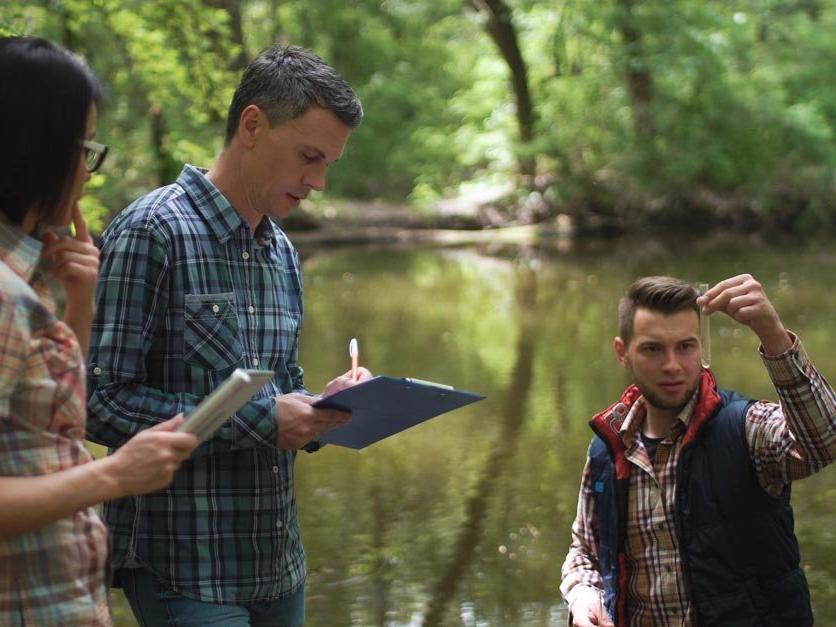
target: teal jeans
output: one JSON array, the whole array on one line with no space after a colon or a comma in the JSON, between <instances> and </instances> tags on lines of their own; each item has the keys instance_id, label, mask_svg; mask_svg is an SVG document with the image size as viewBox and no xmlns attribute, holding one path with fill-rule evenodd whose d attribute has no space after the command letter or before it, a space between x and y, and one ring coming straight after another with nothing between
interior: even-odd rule
<instances>
[{"instance_id":1,"label":"teal jeans","mask_svg":"<svg viewBox=\"0 0 836 627\"><path fill-rule=\"evenodd\" d=\"M304 624L305 616L304 586L291 596L276 600L244 605L220 605L187 598L161 584L153 574L142 568L120 569L119 576L124 592L141 627L200 627L209 626L238 627L298 627Z\"/></svg>"}]
</instances>

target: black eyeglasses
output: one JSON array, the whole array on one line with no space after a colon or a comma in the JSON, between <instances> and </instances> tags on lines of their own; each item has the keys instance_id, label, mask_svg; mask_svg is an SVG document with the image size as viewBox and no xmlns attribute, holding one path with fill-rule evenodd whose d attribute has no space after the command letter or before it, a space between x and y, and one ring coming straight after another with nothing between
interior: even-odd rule
<instances>
[{"instance_id":1,"label":"black eyeglasses","mask_svg":"<svg viewBox=\"0 0 836 627\"><path fill-rule=\"evenodd\" d=\"M108 151L107 145L90 140L84 140L79 143L84 150L85 163L87 171L92 173L99 169L103 162Z\"/></svg>"}]
</instances>

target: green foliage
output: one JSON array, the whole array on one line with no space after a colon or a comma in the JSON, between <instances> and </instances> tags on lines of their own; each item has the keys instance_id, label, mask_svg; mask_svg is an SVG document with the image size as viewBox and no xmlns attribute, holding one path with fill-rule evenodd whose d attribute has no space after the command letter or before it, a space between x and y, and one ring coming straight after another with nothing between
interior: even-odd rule
<instances>
[{"instance_id":1,"label":"green foliage","mask_svg":"<svg viewBox=\"0 0 836 627\"><path fill-rule=\"evenodd\" d=\"M535 138L520 146L510 71L486 29L488 17L460 0L225 0L41 0L37 2L14 0L0 5L0 33L38 33L85 55L108 89L99 135L113 146L105 177L84 206L99 213L102 223L138 194L174 178L184 162L208 166L222 145L226 109L239 76L241 59L275 41L309 46L348 79L363 100L366 117L329 177L329 193L356 198L412 199L426 205L472 181L514 181L521 154L536 158L541 191L552 210L573 213L581 222L593 214L614 219L623 226L676 218L684 212L739 223L759 223L811 233L834 228L836 88L828 62L836 55L836 0L750 0L731 4L714 0L567 0L558 4L541 0L505 0L522 53L535 115ZM639 94L638 75L647 78L647 93Z\"/></svg>"}]
</instances>

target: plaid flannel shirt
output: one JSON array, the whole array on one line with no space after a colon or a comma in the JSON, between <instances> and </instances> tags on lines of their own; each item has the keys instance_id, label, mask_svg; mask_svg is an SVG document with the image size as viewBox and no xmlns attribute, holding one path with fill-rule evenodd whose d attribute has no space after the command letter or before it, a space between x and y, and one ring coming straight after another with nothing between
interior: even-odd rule
<instances>
[{"instance_id":1,"label":"plaid flannel shirt","mask_svg":"<svg viewBox=\"0 0 836 627\"><path fill-rule=\"evenodd\" d=\"M36 476L61 471L92 460L84 445L85 399L84 365L80 347L72 330L56 317L52 299L37 267L41 243L7 224L0 221L0 476ZM0 537L0 626L110 625L104 579L107 556L107 531L95 509L87 508L54 523L10 537Z\"/></svg>"},{"instance_id":2,"label":"plaid flannel shirt","mask_svg":"<svg viewBox=\"0 0 836 627\"><path fill-rule=\"evenodd\" d=\"M137 432L194 407L237 367L273 370L276 377L182 465L170 487L152 494L108 503L104 514L113 534L113 567L142 565L183 596L219 603L249 603L280 598L297 591L305 579L305 563L298 525L293 480L295 452L278 449L274 396L303 390L303 372L296 360L302 316L302 287L298 255L282 231L265 217L254 233L200 170L186 165L175 183L149 193L124 210L103 234L95 320L91 339L88 438L115 449Z\"/></svg>"},{"instance_id":3,"label":"plaid flannel shirt","mask_svg":"<svg viewBox=\"0 0 836 627\"><path fill-rule=\"evenodd\" d=\"M692 625L693 609L684 580L675 523L676 468L680 458L682 437L691 419L697 399L695 395L680 413L671 434L659 443L652 463L640 436L645 414L644 399L638 399L623 422L620 433L627 449L625 455L632 465L628 495L626 550L631 572L628 588L628 613L630 625ZM778 495L786 483L809 476L833 461L836 456L836 393L811 363L799 340L794 338L793 347L779 357L761 356L782 404L758 401L747 412L745 430L751 459L760 483L769 494ZM561 592L570 605L582 595L596 595L604 587L597 567L595 531L597 525L593 489L589 480L588 460L583 472L577 515L572 528L572 542L562 570Z\"/></svg>"}]
</instances>

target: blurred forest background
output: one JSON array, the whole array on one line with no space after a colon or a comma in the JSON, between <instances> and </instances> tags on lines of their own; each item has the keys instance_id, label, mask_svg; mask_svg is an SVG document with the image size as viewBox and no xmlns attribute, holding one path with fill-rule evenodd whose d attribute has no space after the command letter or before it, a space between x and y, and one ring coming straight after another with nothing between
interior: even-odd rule
<instances>
[{"instance_id":1,"label":"blurred forest background","mask_svg":"<svg viewBox=\"0 0 836 627\"><path fill-rule=\"evenodd\" d=\"M273 41L312 48L351 82L363 101L367 117L329 177L329 197L393 202L431 213L441 198L479 196L480 190L492 190L492 200L468 226L533 223L564 213L580 228L621 231L660 226L782 231L805 235L836 231L836 80L836 0L127 0L4 0L0 5L0 33L35 34L55 40L86 57L109 91L97 134L112 150L103 172L92 180L84 209L98 230L135 197L175 178L184 162L208 166L220 147L226 109L243 66L259 49Z\"/></svg>"}]
</instances>

